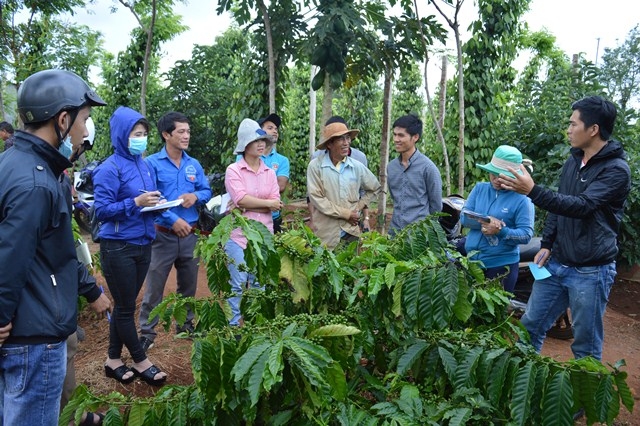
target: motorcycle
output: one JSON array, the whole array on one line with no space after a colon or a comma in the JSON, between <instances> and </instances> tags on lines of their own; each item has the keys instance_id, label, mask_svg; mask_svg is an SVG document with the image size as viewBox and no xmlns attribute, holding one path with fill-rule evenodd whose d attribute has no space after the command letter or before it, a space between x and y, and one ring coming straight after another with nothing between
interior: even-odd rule
<instances>
[{"instance_id":1,"label":"motorcycle","mask_svg":"<svg viewBox=\"0 0 640 426\"><path fill-rule=\"evenodd\" d=\"M92 161L85 166L78 172L74 172L74 184L73 182L74 194L73 213L77 223L82 230L86 232L91 232L90 210L94 203L93 183L91 179L91 175L93 171L102 161Z\"/></svg>"},{"instance_id":2,"label":"motorcycle","mask_svg":"<svg viewBox=\"0 0 640 426\"><path fill-rule=\"evenodd\" d=\"M529 243L520 245L520 254L518 276L514 291L514 298L510 300L510 307L517 317L523 316L535 281L528 266L540 249L541 237L533 237ZM460 251L464 248L464 234L460 220L460 216L466 200L459 195L454 194L443 198L443 205L442 212L447 215L441 216L439 221L447 236L448 241ZM548 337L564 340L573 339L573 334L569 309L567 309L547 332Z\"/></svg>"},{"instance_id":3,"label":"motorcycle","mask_svg":"<svg viewBox=\"0 0 640 426\"><path fill-rule=\"evenodd\" d=\"M94 169L103 161L92 161L84 166L79 172L74 172L73 187L74 196L73 209L73 213L77 223L81 230L90 233L91 231L90 210L94 203L93 186L91 177ZM88 135L84 140L79 153L84 153L92 149L95 136L95 126L93 121L90 117L86 123ZM70 160L74 162L78 159L79 154L75 154Z\"/></svg>"}]
</instances>

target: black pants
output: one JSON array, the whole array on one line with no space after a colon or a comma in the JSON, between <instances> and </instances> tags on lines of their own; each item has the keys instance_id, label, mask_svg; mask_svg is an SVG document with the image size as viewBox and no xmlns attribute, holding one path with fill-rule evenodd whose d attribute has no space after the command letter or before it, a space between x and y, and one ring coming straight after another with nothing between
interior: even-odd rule
<instances>
[{"instance_id":1,"label":"black pants","mask_svg":"<svg viewBox=\"0 0 640 426\"><path fill-rule=\"evenodd\" d=\"M283 231L281 226L282 224L282 216L278 216L278 217L273 219L273 225L274 233L279 233Z\"/></svg>"},{"instance_id":2,"label":"black pants","mask_svg":"<svg viewBox=\"0 0 640 426\"><path fill-rule=\"evenodd\" d=\"M151 244L145 245L137 245L117 240L106 240L102 239L100 243L101 262L104 276L114 302L114 306L110 323L108 357L112 359L121 359L122 347L126 346L134 362L138 363L146 359L146 355L139 341L135 323L136 300L145 279L151 259Z\"/></svg>"}]
</instances>

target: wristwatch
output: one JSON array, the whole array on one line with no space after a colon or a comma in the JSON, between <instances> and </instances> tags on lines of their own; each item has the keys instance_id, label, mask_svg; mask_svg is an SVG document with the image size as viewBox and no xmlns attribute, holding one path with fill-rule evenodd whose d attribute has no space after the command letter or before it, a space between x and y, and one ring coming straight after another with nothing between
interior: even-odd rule
<instances>
[{"instance_id":1,"label":"wristwatch","mask_svg":"<svg viewBox=\"0 0 640 426\"><path fill-rule=\"evenodd\" d=\"M369 216L365 216L364 219L365 220L369 220Z\"/></svg>"}]
</instances>

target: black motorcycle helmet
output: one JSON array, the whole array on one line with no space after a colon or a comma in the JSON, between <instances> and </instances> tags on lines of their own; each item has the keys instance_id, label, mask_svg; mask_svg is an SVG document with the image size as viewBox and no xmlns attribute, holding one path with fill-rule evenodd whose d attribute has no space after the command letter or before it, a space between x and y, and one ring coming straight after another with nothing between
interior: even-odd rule
<instances>
[{"instance_id":1,"label":"black motorcycle helmet","mask_svg":"<svg viewBox=\"0 0 640 426\"><path fill-rule=\"evenodd\" d=\"M55 69L40 71L30 76L23 82L18 91L17 100L18 112L24 124L37 123L47 121L60 112L78 109L86 105L93 106L105 106L106 102L95 93L82 78L70 71Z\"/></svg>"},{"instance_id":2,"label":"black motorcycle helmet","mask_svg":"<svg viewBox=\"0 0 640 426\"><path fill-rule=\"evenodd\" d=\"M63 136L56 122L55 129L60 142L66 137L77 116L79 109L85 106L105 106L106 102L95 93L82 78L72 72L58 69L51 69L37 72L28 77L22 84L18 90L17 99L18 112L22 121L26 125L37 123L43 123L53 118L62 111L69 111L71 118L71 123Z\"/></svg>"}]
</instances>

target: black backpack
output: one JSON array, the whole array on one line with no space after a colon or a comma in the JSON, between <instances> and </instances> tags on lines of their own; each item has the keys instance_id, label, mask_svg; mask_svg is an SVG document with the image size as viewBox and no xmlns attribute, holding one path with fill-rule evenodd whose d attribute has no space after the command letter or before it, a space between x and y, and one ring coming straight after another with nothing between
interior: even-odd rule
<instances>
[{"instance_id":1,"label":"black backpack","mask_svg":"<svg viewBox=\"0 0 640 426\"><path fill-rule=\"evenodd\" d=\"M105 160L95 160L85 166L81 171L80 177L81 179L81 183L78 187L78 189L93 193L93 184L92 177L98 166ZM97 218L95 210L95 200L94 203L89 210L89 215L91 238L94 243L99 243L100 239L99 234L101 223ZM113 162L118 173L118 177L120 177L120 169L114 159Z\"/></svg>"}]
</instances>

